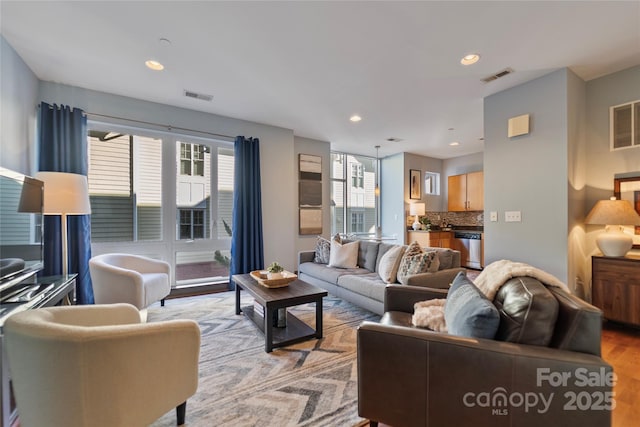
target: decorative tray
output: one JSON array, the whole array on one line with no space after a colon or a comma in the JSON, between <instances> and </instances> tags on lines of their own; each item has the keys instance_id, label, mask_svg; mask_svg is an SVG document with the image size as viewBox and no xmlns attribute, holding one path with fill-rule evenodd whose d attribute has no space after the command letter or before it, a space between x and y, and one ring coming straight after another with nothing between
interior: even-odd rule
<instances>
[{"instance_id":1,"label":"decorative tray","mask_svg":"<svg viewBox=\"0 0 640 427\"><path fill-rule=\"evenodd\" d=\"M293 281L297 279L297 275L293 273L286 271L282 272L283 277L278 279L271 279L263 278L260 271L251 271L250 275L261 285L268 288L279 288L288 286L289 282Z\"/></svg>"}]
</instances>

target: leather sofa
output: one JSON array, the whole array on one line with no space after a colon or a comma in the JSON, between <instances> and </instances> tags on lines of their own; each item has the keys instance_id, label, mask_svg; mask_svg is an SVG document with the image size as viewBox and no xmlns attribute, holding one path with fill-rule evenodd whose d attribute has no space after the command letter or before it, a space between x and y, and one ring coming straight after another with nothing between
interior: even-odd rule
<instances>
[{"instance_id":1,"label":"leather sofa","mask_svg":"<svg viewBox=\"0 0 640 427\"><path fill-rule=\"evenodd\" d=\"M612 391L614 380L611 367L600 356L600 347L602 315L600 310L557 288L548 288L558 303L557 317L548 346L522 344L491 339L470 338L413 327L411 320L415 302L446 297L448 291L406 286L389 285L385 290L384 313L379 323L363 322L357 331L358 349L358 401L359 415L370 420L373 427L380 422L396 427L413 426L556 426L611 426L611 406L616 404Z\"/></svg>"},{"instance_id":2,"label":"leather sofa","mask_svg":"<svg viewBox=\"0 0 640 427\"><path fill-rule=\"evenodd\" d=\"M372 241L361 240L359 244L358 255L358 268L341 268L329 267L325 264L314 262L315 251L303 251L298 253L298 277L302 280L322 288L334 295L380 315L383 315L385 289L387 285L378 274L378 269L381 259L386 252L397 245ZM436 248L426 247L424 251L436 251L439 261L439 270L435 272L420 273L408 277L407 285L415 286L446 289L459 272L466 270L461 267L461 256L459 251L445 248Z\"/></svg>"}]
</instances>

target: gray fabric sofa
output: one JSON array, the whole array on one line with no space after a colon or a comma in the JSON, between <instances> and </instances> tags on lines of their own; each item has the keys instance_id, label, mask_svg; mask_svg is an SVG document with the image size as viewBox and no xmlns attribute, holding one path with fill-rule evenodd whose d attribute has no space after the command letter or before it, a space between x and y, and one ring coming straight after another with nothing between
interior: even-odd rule
<instances>
[{"instance_id":1,"label":"gray fabric sofa","mask_svg":"<svg viewBox=\"0 0 640 427\"><path fill-rule=\"evenodd\" d=\"M358 263L359 268L352 268L346 269L331 267L324 264L314 262L315 251L305 251L299 252L298 261L298 277L302 280L320 287L332 294L373 312L382 315L384 311L384 302L385 288L388 284L383 281L378 273L378 268L381 258L388 250L397 245L364 240L359 242ZM460 271L465 271L461 266L461 257L459 251L443 248L425 248L425 250L432 250L437 252L440 266L438 272L416 274L409 277L407 285L443 289L448 289L449 285Z\"/></svg>"}]
</instances>

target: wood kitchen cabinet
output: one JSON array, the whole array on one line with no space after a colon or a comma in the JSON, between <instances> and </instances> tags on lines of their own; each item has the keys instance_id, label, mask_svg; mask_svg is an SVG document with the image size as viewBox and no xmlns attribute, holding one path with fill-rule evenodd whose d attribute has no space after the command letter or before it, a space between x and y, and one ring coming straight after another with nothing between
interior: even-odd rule
<instances>
[{"instance_id":1,"label":"wood kitchen cabinet","mask_svg":"<svg viewBox=\"0 0 640 427\"><path fill-rule=\"evenodd\" d=\"M451 232L447 231L408 231L407 240L408 245L414 241L416 241L423 247L434 247L451 248Z\"/></svg>"},{"instance_id":2,"label":"wood kitchen cabinet","mask_svg":"<svg viewBox=\"0 0 640 427\"><path fill-rule=\"evenodd\" d=\"M483 202L484 194L483 171L458 175L448 176L448 211L480 211L484 209Z\"/></svg>"},{"instance_id":3,"label":"wood kitchen cabinet","mask_svg":"<svg viewBox=\"0 0 640 427\"><path fill-rule=\"evenodd\" d=\"M604 318L614 321L640 326L640 257L633 256L615 257L592 256L592 303L603 311Z\"/></svg>"}]
</instances>

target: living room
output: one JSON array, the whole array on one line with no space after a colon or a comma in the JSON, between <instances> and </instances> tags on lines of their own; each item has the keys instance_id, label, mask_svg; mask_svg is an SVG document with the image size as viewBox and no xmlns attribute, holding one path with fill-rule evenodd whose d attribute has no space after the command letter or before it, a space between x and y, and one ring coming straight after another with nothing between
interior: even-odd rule
<instances>
[{"instance_id":1,"label":"living room","mask_svg":"<svg viewBox=\"0 0 640 427\"><path fill-rule=\"evenodd\" d=\"M376 156L375 145L381 145L381 227L384 235L405 236L410 202L407 178L411 169L439 172L442 178L479 169L484 170L484 254L486 263L506 258L527 262L558 277L577 295L591 301L591 256L598 253L595 240L602 227L585 225L583 220L595 202L613 195L615 177L640 171L640 153L636 148L610 151L609 132L610 107L640 99L640 65L637 61L639 44L637 25L629 30L633 50L610 66L613 71L604 74L596 72L588 79L581 77L580 62L564 63L538 71L536 77L476 100L481 112L482 133L477 135L474 142L483 145L481 150L456 156L449 151L440 157L395 150L385 139L395 134L382 134L377 141L361 138L353 129L354 140L360 141L358 154ZM298 154L309 154L321 157L323 182L323 234L328 236L331 229L330 165L332 151L349 151L329 139L301 136L299 130L237 115L215 113L184 107L136 96L125 96L117 90L94 89L34 71L22 55L29 56L29 42L2 28L2 134L1 165L32 176L36 171L36 107L40 102L81 108L88 113L180 128L231 136L242 135L258 137L261 144L262 204L265 261L280 261L288 272L297 270L297 252L314 249L316 236L301 236L298 227ZM529 134L509 139L507 132L508 119L528 113L532 119ZM445 211L446 192L444 187L440 196L423 196L429 210ZM638 23L637 3L617 2L615 7L632 9L625 14ZM522 211L522 222L503 222L504 211ZM149 74L147 79L159 87L167 86L167 81L157 74ZM10 12L10 2L3 2L3 28ZM80 60L72 72L91 73ZM255 96L278 97L265 88ZM57 48L51 46L51 56L41 60L55 61ZM363 121L384 119L362 113ZM489 221L490 211L499 213L498 221ZM119 82L115 78L106 86L117 87ZM238 70L252 65L248 62L238 65ZM516 73L525 72L523 66L515 67ZM114 124L131 125L114 118ZM441 132L448 136L448 125ZM294 67L295 61L282 67ZM447 145L442 150L453 150Z\"/></svg>"}]
</instances>

